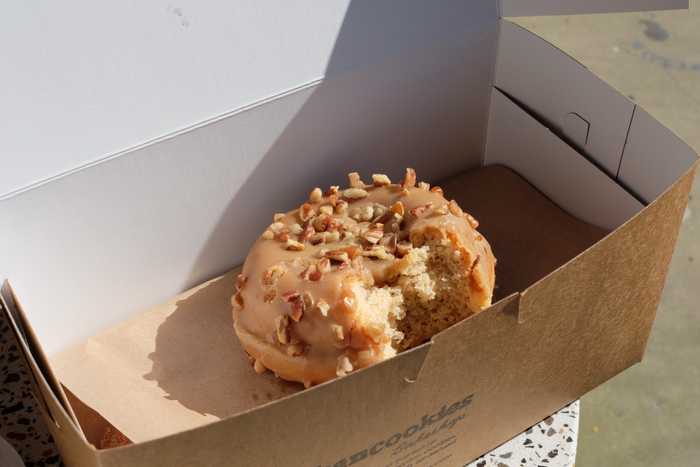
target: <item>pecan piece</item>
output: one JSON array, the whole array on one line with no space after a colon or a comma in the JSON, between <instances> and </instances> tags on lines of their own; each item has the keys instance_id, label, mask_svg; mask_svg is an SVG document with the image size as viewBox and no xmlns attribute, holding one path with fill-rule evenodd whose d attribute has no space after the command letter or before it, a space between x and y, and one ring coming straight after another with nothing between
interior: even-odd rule
<instances>
[{"instance_id":1,"label":"pecan piece","mask_svg":"<svg viewBox=\"0 0 700 467\"><path fill-rule=\"evenodd\" d=\"M257 374L261 374L265 372L267 370L265 366L263 365L261 361L256 359L254 362L253 366L254 370Z\"/></svg>"},{"instance_id":2,"label":"pecan piece","mask_svg":"<svg viewBox=\"0 0 700 467\"><path fill-rule=\"evenodd\" d=\"M361 179L359 173L355 172L348 173L349 185L352 188L363 188L366 186L365 185Z\"/></svg>"},{"instance_id":3,"label":"pecan piece","mask_svg":"<svg viewBox=\"0 0 700 467\"><path fill-rule=\"evenodd\" d=\"M402 184L402 188L406 189L407 188L411 188L415 186L416 182L416 173L414 169L412 168L406 168L405 176L403 181Z\"/></svg>"},{"instance_id":4,"label":"pecan piece","mask_svg":"<svg viewBox=\"0 0 700 467\"><path fill-rule=\"evenodd\" d=\"M379 223L373 224L362 234L362 238L368 243L373 245L378 243L382 238L384 234L384 225Z\"/></svg>"},{"instance_id":5,"label":"pecan piece","mask_svg":"<svg viewBox=\"0 0 700 467\"><path fill-rule=\"evenodd\" d=\"M312 218L315 214L315 213L314 209L312 205L308 203L304 203L299 209L299 219L303 222L305 222Z\"/></svg>"},{"instance_id":6,"label":"pecan piece","mask_svg":"<svg viewBox=\"0 0 700 467\"><path fill-rule=\"evenodd\" d=\"M467 220L471 227L474 229L478 228L479 224L479 223L474 217L469 214L465 212L466 213L464 213Z\"/></svg>"},{"instance_id":7,"label":"pecan piece","mask_svg":"<svg viewBox=\"0 0 700 467\"><path fill-rule=\"evenodd\" d=\"M368 196L368 192L361 188L348 188L343 191L343 197L349 200L355 200L364 198Z\"/></svg>"},{"instance_id":8,"label":"pecan piece","mask_svg":"<svg viewBox=\"0 0 700 467\"><path fill-rule=\"evenodd\" d=\"M309 202L312 203L318 203L322 200L323 196L323 194L320 188L316 187L310 192L309 197Z\"/></svg>"},{"instance_id":9,"label":"pecan piece","mask_svg":"<svg viewBox=\"0 0 700 467\"><path fill-rule=\"evenodd\" d=\"M374 186L378 187L390 185L391 181L387 175L383 174L373 174L372 177L373 182Z\"/></svg>"},{"instance_id":10,"label":"pecan piece","mask_svg":"<svg viewBox=\"0 0 700 467\"><path fill-rule=\"evenodd\" d=\"M338 377L342 377L353 371L353 366L349 359L346 355L341 355L338 359L336 373Z\"/></svg>"},{"instance_id":11,"label":"pecan piece","mask_svg":"<svg viewBox=\"0 0 700 467\"><path fill-rule=\"evenodd\" d=\"M430 192L436 193L442 196L444 196L444 193L441 187L437 186L432 186L434 187L430 188Z\"/></svg>"},{"instance_id":12,"label":"pecan piece","mask_svg":"<svg viewBox=\"0 0 700 467\"><path fill-rule=\"evenodd\" d=\"M284 246L286 250L296 251L300 251L304 250L304 244L289 238L286 241Z\"/></svg>"},{"instance_id":13,"label":"pecan piece","mask_svg":"<svg viewBox=\"0 0 700 467\"><path fill-rule=\"evenodd\" d=\"M396 252L399 257L402 257L410 251L413 247L410 241L402 241L397 244Z\"/></svg>"},{"instance_id":14,"label":"pecan piece","mask_svg":"<svg viewBox=\"0 0 700 467\"><path fill-rule=\"evenodd\" d=\"M317 264L317 268L319 272L323 274L331 272L331 262L329 258L325 257L319 260Z\"/></svg>"},{"instance_id":15,"label":"pecan piece","mask_svg":"<svg viewBox=\"0 0 700 467\"><path fill-rule=\"evenodd\" d=\"M417 206L409 210L410 214L415 217L419 217L423 214L433 206L433 202L429 202L423 205Z\"/></svg>"},{"instance_id":16,"label":"pecan piece","mask_svg":"<svg viewBox=\"0 0 700 467\"><path fill-rule=\"evenodd\" d=\"M268 268L263 274L262 281L263 285L268 285L266 286L274 285L280 277L281 278L286 272L286 268L279 264L277 264Z\"/></svg>"},{"instance_id":17,"label":"pecan piece","mask_svg":"<svg viewBox=\"0 0 700 467\"><path fill-rule=\"evenodd\" d=\"M286 315L280 315L275 318L275 330L277 339L281 344L285 344L289 343L290 339L289 326L289 317Z\"/></svg>"},{"instance_id":18,"label":"pecan piece","mask_svg":"<svg viewBox=\"0 0 700 467\"><path fill-rule=\"evenodd\" d=\"M342 200L338 200L335 206L335 212L338 214L342 214L346 212L348 205L347 201Z\"/></svg>"},{"instance_id":19,"label":"pecan piece","mask_svg":"<svg viewBox=\"0 0 700 467\"><path fill-rule=\"evenodd\" d=\"M405 212L405 208L402 202L401 201L397 201L390 207L390 211L402 217L404 216Z\"/></svg>"},{"instance_id":20,"label":"pecan piece","mask_svg":"<svg viewBox=\"0 0 700 467\"><path fill-rule=\"evenodd\" d=\"M316 304L315 309L322 315L320 316L326 317L328 316L328 312L330 308L329 304L324 300L320 298Z\"/></svg>"}]
</instances>

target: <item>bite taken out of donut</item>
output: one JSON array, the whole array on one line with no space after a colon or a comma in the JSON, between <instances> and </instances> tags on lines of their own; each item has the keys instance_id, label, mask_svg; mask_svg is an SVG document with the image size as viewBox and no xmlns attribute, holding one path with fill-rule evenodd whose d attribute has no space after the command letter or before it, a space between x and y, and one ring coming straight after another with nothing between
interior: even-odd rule
<instances>
[{"instance_id":1,"label":"bite taken out of donut","mask_svg":"<svg viewBox=\"0 0 700 467\"><path fill-rule=\"evenodd\" d=\"M269 370L285 380L301 382L308 387L390 358L399 352L429 340L432 335L490 306L494 285L496 260L486 239L476 229L479 223L454 201L448 201L439 187L416 181L415 170L408 168L402 183L392 183L385 174L373 174L371 183L364 183L356 172L349 174L349 187L332 186L325 192L315 187L300 208L284 214L275 214L272 223L251 248L237 281L237 291L232 300L235 332L258 373Z\"/></svg>"}]
</instances>

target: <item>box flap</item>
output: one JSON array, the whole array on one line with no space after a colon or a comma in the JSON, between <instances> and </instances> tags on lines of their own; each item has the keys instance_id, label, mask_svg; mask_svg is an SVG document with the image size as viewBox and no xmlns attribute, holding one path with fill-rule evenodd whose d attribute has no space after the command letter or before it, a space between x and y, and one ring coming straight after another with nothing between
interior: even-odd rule
<instances>
[{"instance_id":1,"label":"box flap","mask_svg":"<svg viewBox=\"0 0 700 467\"><path fill-rule=\"evenodd\" d=\"M415 56L422 47L473 47L466 55L492 54L492 49L472 40L472 32L497 28L498 3L490 0L473 1L448 0L428 9L424 1L380 2L335 1L331 2L292 2L281 0L258 2L210 2L157 0L150 2L111 2L99 6L90 0L76 0L65 4L10 2L5 15L13 20L0 30L0 42L13 45L3 50L4 67L0 76L2 95L0 137L3 142L3 176L0 180L0 195L13 192L112 156L126 149L326 77L362 69L399 55ZM485 81L490 78L490 68L470 67L470 73ZM471 78L464 85L478 86Z\"/></svg>"},{"instance_id":2,"label":"box flap","mask_svg":"<svg viewBox=\"0 0 700 467\"><path fill-rule=\"evenodd\" d=\"M620 182L646 202L651 202L665 191L673 182L684 174L698 159L697 154L687 144L656 120L640 106L636 106L633 119L624 151L618 175Z\"/></svg>"},{"instance_id":3,"label":"box flap","mask_svg":"<svg viewBox=\"0 0 700 467\"><path fill-rule=\"evenodd\" d=\"M503 17L516 16L533 16L579 14L657 10L686 9L690 6L688 0L561 0L501 0L501 11Z\"/></svg>"},{"instance_id":4,"label":"box flap","mask_svg":"<svg viewBox=\"0 0 700 467\"><path fill-rule=\"evenodd\" d=\"M595 163L610 176L616 176L634 108L633 103L564 52L536 35L509 21L503 20L501 25L495 82L496 86L523 106L559 136Z\"/></svg>"},{"instance_id":5,"label":"box flap","mask_svg":"<svg viewBox=\"0 0 700 467\"><path fill-rule=\"evenodd\" d=\"M643 208L642 204L613 180L533 118L496 88L493 92L485 164L502 164L516 171L561 207L579 219L612 231L628 220Z\"/></svg>"}]
</instances>

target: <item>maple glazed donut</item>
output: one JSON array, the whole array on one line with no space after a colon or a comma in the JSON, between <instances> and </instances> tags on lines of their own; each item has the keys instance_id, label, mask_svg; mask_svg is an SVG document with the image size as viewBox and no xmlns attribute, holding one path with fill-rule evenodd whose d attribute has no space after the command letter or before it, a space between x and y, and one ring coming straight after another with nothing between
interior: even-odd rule
<instances>
[{"instance_id":1,"label":"maple glazed donut","mask_svg":"<svg viewBox=\"0 0 700 467\"><path fill-rule=\"evenodd\" d=\"M254 244L237 279L237 291L232 300L235 332L258 373L270 370L283 379L303 383L308 387L392 357L398 352L422 343L438 332L490 306L494 284L496 260L486 239L476 229L479 223L454 202L445 200L441 189L423 182L416 184L415 170L407 169L403 183L393 185L386 175L373 174L371 184L365 184L357 173L349 174L349 188L332 187L324 193L319 187L312 190L307 201L298 208L285 214L275 214L272 223Z\"/></svg>"}]
</instances>

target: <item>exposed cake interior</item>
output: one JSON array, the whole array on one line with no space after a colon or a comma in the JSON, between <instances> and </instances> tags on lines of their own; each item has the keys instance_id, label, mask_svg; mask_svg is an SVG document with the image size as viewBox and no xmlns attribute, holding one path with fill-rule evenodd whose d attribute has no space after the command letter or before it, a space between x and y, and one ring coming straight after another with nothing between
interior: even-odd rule
<instances>
[{"instance_id":1,"label":"exposed cake interior","mask_svg":"<svg viewBox=\"0 0 700 467\"><path fill-rule=\"evenodd\" d=\"M447 238L426 241L422 246L413 248L395 264L385 283L378 283L370 287L358 285L354 288L358 314L364 327L384 333L386 345L385 351L389 355L425 342L432 336L473 313L469 306L469 270L464 269L460 251L454 248Z\"/></svg>"}]
</instances>

